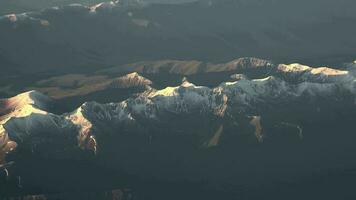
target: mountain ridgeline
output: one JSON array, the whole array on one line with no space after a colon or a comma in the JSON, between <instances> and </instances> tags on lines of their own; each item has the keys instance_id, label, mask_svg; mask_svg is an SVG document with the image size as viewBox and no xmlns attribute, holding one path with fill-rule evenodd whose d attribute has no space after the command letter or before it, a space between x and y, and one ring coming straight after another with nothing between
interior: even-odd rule
<instances>
[{"instance_id":1,"label":"mountain ridgeline","mask_svg":"<svg viewBox=\"0 0 356 200\"><path fill-rule=\"evenodd\" d=\"M198 183L201 190L212 188L217 184L230 184L234 188L241 184L247 188L236 191L225 188L223 194L242 195L258 185L262 187L261 195L273 189L273 185L290 180L298 182L293 176L303 176L309 173L316 173L320 177L325 169L339 174L339 165L354 167L353 151L355 138L351 131L355 128L352 122L356 114L354 110L356 93L355 86L355 64L346 65L343 70L324 67L314 68L298 64L274 64L266 61L257 67L253 65L246 67L247 75L230 73L228 82L224 82L214 87L198 86L190 82L188 78L184 78L178 86L170 86L160 89L154 88L156 84L138 73L131 73L108 82L106 86L122 89L142 88L139 93L134 89L127 99L116 103L108 103L86 102L73 111L60 114L52 114L56 100L36 91L31 91L1 101L2 108L1 127L2 165L10 171L10 179L18 172L25 181L22 187L31 188L35 191L56 192L72 190L78 186L72 184L58 185L59 181L80 179L88 180L95 178L100 185L82 184L82 190L95 189L107 190L113 187L127 185L141 192L156 191L155 186L151 187L140 181L144 180L163 187L159 182L171 181L175 183L186 182L188 187ZM34 176L49 177L41 182L35 181ZM159 192L162 199L170 197L169 192ZM34 169L49 169L35 172L28 169L29 164ZM134 175L133 182L127 181L128 174ZM258 78L248 78L257 74L265 74ZM282 198L287 194L279 193L275 198ZM9 191L18 191L14 185ZM94 171L88 176L87 171ZM202 180L209 180L202 185Z\"/></svg>"}]
</instances>

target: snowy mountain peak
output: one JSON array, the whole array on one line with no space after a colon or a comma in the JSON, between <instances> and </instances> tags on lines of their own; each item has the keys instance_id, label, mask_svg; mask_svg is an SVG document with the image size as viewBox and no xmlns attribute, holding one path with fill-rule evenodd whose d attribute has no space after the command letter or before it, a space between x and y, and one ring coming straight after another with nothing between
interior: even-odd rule
<instances>
[{"instance_id":1,"label":"snowy mountain peak","mask_svg":"<svg viewBox=\"0 0 356 200\"><path fill-rule=\"evenodd\" d=\"M319 67L315 68L304 65L298 64L291 64L287 65L285 64L281 64L276 67L276 72L292 78L296 79L300 81L323 82L347 81L349 81L355 78L349 73L349 71L344 70L340 70L327 67Z\"/></svg>"},{"instance_id":2,"label":"snowy mountain peak","mask_svg":"<svg viewBox=\"0 0 356 200\"><path fill-rule=\"evenodd\" d=\"M348 71L334 69L326 67L323 67L313 68L309 66L303 65L296 63L292 64L288 64L290 65L282 64L278 65L277 69L282 72L289 73L302 73L309 72L309 73L314 75L331 76L337 76L348 75Z\"/></svg>"},{"instance_id":3,"label":"snowy mountain peak","mask_svg":"<svg viewBox=\"0 0 356 200\"><path fill-rule=\"evenodd\" d=\"M24 106L32 105L29 107L34 107L45 110L49 107L52 102L51 98L37 91L33 90L31 91L25 92L10 98L0 100L0 104L2 104L3 105L1 109L0 108L0 113L5 113L9 111L12 111L20 109L26 107Z\"/></svg>"}]
</instances>

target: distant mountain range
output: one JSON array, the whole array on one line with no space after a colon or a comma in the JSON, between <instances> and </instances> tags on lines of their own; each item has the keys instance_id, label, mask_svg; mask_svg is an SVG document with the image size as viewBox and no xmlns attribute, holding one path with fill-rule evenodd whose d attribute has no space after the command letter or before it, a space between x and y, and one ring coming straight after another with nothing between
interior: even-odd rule
<instances>
[{"instance_id":1,"label":"distant mountain range","mask_svg":"<svg viewBox=\"0 0 356 200\"><path fill-rule=\"evenodd\" d=\"M50 69L54 73L86 71L90 68L103 68L115 65L120 65L147 60L177 59L182 60L200 60L208 62L221 62L238 57L253 56L272 59L278 62L296 61L314 64L337 64L348 59L353 59L356 43L354 36L356 32L354 25L356 18L352 9L354 2L345 0L341 3L334 1L308 1L308 3L296 1L285 3L281 1L276 2L262 1L262 5L255 3L228 1L207 6L200 3L190 3L175 5L154 4L149 6L139 7L126 7L121 3L106 3L90 6L73 5L46 9L42 11L3 16L0 20L0 56L6 58L7 63L1 65L2 68L16 70L17 73L32 74L45 73ZM325 9L321 9L320 5L324 5ZM308 5L302 9L301 5Z\"/></svg>"}]
</instances>

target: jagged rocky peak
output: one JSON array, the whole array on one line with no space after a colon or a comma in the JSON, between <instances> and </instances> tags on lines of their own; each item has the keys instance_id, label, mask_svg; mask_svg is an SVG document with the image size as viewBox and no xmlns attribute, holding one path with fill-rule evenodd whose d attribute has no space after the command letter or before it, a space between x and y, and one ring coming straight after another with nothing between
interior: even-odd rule
<instances>
[{"instance_id":1,"label":"jagged rocky peak","mask_svg":"<svg viewBox=\"0 0 356 200\"><path fill-rule=\"evenodd\" d=\"M113 80L110 85L110 87L115 88L123 88L140 87L148 86L152 85L152 81L142 76L138 73L137 72L133 72Z\"/></svg>"},{"instance_id":2,"label":"jagged rocky peak","mask_svg":"<svg viewBox=\"0 0 356 200\"><path fill-rule=\"evenodd\" d=\"M282 94L287 95L294 92L285 81L279 79L272 76L269 76L264 78L258 79L242 79L237 81L231 82L226 82L222 83L219 87L214 89L226 94L236 101L242 104L248 105L252 105L256 102L260 101L261 102L266 102L273 99Z\"/></svg>"},{"instance_id":3,"label":"jagged rocky peak","mask_svg":"<svg viewBox=\"0 0 356 200\"><path fill-rule=\"evenodd\" d=\"M232 104L237 104L236 108L244 110L257 110L265 106L274 104L278 102L283 103L299 101L301 99L316 99L322 97L335 97L335 98L343 92L355 94L353 89L348 82L337 81L329 83L314 82L306 81L299 83L291 83L277 77L270 76L261 79L241 80L233 82L227 82L220 84L220 86L214 89L214 93L219 93L226 94Z\"/></svg>"}]
</instances>

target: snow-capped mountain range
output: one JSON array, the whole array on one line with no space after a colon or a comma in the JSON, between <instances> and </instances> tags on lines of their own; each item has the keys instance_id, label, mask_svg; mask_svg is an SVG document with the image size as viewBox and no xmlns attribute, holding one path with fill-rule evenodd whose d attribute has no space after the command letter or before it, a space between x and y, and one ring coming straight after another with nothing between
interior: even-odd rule
<instances>
[{"instance_id":1,"label":"snow-capped mountain range","mask_svg":"<svg viewBox=\"0 0 356 200\"><path fill-rule=\"evenodd\" d=\"M263 137L263 132L259 120L265 116L266 108L277 109L291 105L296 102L301 102L300 106L311 107L319 107L318 102L326 99L335 104L352 103L356 96L356 80L352 72L352 66L347 70L339 70L325 67L313 68L298 64L282 65L269 65L271 75L261 79L250 79L242 75L233 75L239 79L233 82L225 82L214 88L210 88L203 86L196 86L185 78L180 85L157 90L149 86L145 92L121 102L104 104L93 102L87 102L71 113L66 113L59 115L49 112L51 102L50 98L36 91L30 91L2 101L1 108L3 114L0 123L1 146L6 147L7 142L12 146L16 146L15 142L20 145L27 145L30 149L52 138L64 140L67 144L63 143L64 149L78 147L82 149L95 152L99 151L102 144L100 140L113 134L122 134L120 130L133 130L140 133L151 123L156 124L165 123L167 116L178 116L175 122L179 124L180 116L195 116L203 118L210 117L216 120L222 119L231 123L243 124L243 126L255 126L255 132L259 132L259 137ZM142 82L150 84L149 80L133 72L126 77L129 82ZM303 118L308 118L308 113L294 113L297 115L302 114ZM121 78L118 84L123 84L125 78ZM246 119L246 123L238 121L242 118ZM4 148L9 151L14 148Z\"/></svg>"}]
</instances>

